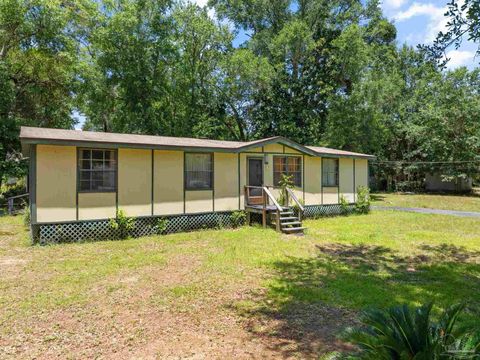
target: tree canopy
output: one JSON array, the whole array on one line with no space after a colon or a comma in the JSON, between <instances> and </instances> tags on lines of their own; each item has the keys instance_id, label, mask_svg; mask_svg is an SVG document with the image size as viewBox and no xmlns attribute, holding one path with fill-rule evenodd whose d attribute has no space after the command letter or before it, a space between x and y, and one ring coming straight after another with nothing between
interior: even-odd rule
<instances>
[{"instance_id":1,"label":"tree canopy","mask_svg":"<svg viewBox=\"0 0 480 360\"><path fill-rule=\"evenodd\" d=\"M67 3L56 0L0 0L0 178L20 173L18 132L21 125L72 128L76 124L72 114L75 110L85 115L84 130L107 131L172 136L206 137L215 139L250 140L279 134L306 145L320 145L373 154L381 161L406 161L381 170L386 173L397 174L437 171L448 177L466 176L478 171L480 149L479 94L479 71L462 68L446 72L431 53L441 51L441 37L427 51L397 44L396 28L382 13L378 0L212 0L203 8L189 2L162 0L73 0ZM460 14L453 1L449 13L454 20L449 33L442 38L447 45L469 30L473 39L478 39L478 5L475 1ZM431 166L417 165L435 162L462 161L466 166L443 166L440 170ZM247 38L240 45L236 39L240 32Z\"/></svg>"}]
</instances>

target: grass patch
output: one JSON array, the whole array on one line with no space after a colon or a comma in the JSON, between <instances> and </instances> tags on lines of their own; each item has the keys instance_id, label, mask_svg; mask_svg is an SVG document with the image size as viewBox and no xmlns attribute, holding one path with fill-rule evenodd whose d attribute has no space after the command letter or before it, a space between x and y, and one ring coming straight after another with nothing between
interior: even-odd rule
<instances>
[{"instance_id":1,"label":"grass patch","mask_svg":"<svg viewBox=\"0 0 480 360\"><path fill-rule=\"evenodd\" d=\"M377 193L371 195L373 205L386 206L390 206L411 207L450 210L467 211L480 212L480 197L478 194L464 195L436 194L413 194L391 193Z\"/></svg>"},{"instance_id":2,"label":"grass patch","mask_svg":"<svg viewBox=\"0 0 480 360\"><path fill-rule=\"evenodd\" d=\"M158 340L157 334L164 334L165 338L191 335L193 344L199 339L193 335L203 331L206 339L233 342L243 352L246 337L262 354L287 355L283 344L288 343L288 351L301 357L343 347L334 337L344 326L356 321L358 311L371 306L387 307L400 302L416 305L434 299L438 308L454 302L468 301L465 321L474 323L480 314L480 222L476 219L386 211L374 212L369 215L341 217L304 221L309 230L304 237L286 236L269 229L246 227L234 230L211 230L127 240L31 247L20 217L0 217L0 336L6 346L13 346L15 356L23 357L41 353L54 343L55 355L65 357L87 344L94 354L106 354L112 349L122 350L123 346L148 352L137 355L165 354L164 350L183 353L182 347L172 342L161 348L146 348L146 344ZM205 354L214 355L206 344L195 343ZM39 332L49 339L46 343L34 341ZM15 348L17 338L28 339Z\"/></svg>"}]
</instances>

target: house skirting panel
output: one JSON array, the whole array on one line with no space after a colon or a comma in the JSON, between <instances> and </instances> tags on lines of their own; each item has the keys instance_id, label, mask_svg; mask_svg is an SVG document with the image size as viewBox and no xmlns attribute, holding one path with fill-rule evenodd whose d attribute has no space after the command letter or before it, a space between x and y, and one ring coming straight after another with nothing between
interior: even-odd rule
<instances>
[{"instance_id":1,"label":"house skirting panel","mask_svg":"<svg viewBox=\"0 0 480 360\"><path fill-rule=\"evenodd\" d=\"M233 211L226 211L224 212L211 212L205 213L159 216L148 216L135 218L135 224L130 234L131 237L139 237L159 234L163 234L192 231L202 229L215 229L230 228L235 225L232 217ZM109 219L100 220L78 221L59 223L43 223L31 224L32 238L33 242L41 244L68 242L78 242L115 239L119 237L117 231L111 227ZM318 218L322 217L340 215L342 212L341 206L337 204L332 204L328 205L309 205L305 206L304 218ZM161 232L157 226L159 219L166 219L166 228ZM352 212L354 208L354 204L348 204L348 211ZM256 219L252 219L254 223Z\"/></svg>"},{"instance_id":2,"label":"house skirting panel","mask_svg":"<svg viewBox=\"0 0 480 360\"><path fill-rule=\"evenodd\" d=\"M229 228L234 226L234 221L232 218L233 211L226 212L211 212L207 213L140 217L135 218L134 226L130 234L132 238L152 235L191 231L200 229ZM32 241L35 243L45 244L67 242L77 242L116 239L119 237L117 231L111 227L109 219L100 220L82 221L59 223L44 223L31 225L32 235ZM159 219L166 219L166 229L160 232L157 226Z\"/></svg>"}]
</instances>

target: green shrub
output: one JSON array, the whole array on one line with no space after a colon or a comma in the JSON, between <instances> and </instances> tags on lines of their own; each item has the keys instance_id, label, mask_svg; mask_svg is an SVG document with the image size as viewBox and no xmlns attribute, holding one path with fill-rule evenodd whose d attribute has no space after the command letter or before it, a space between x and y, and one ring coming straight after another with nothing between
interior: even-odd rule
<instances>
[{"instance_id":1,"label":"green shrub","mask_svg":"<svg viewBox=\"0 0 480 360\"><path fill-rule=\"evenodd\" d=\"M480 355L480 332L476 330L458 326L458 318L465 305L454 305L443 311L436 322L431 316L432 302L419 307L411 308L406 305L399 306L384 310L375 309L364 312L361 321L363 326L356 329L348 329L345 335L346 339L356 345L359 350L354 358L361 359L420 359L424 360L445 359L478 359Z\"/></svg>"},{"instance_id":2,"label":"green shrub","mask_svg":"<svg viewBox=\"0 0 480 360\"><path fill-rule=\"evenodd\" d=\"M0 208L4 208L7 209L8 205L8 198L16 196L25 194L27 192L26 187L26 179L22 177L14 184L8 184L3 182L0 188ZM19 199L15 199L16 207L19 206L18 202L21 201L21 207L25 207L28 206L28 202L25 198Z\"/></svg>"},{"instance_id":3,"label":"green shrub","mask_svg":"<svg viewBox=\"0 0 480 360\"><path fill-rule=\"evenodd\" d=\"M361 186L357 188L357 200L355 206L355 212L356 212L360 214L365 214L369 213L370 209L370 191L368 187Z\"/></svg>"},{"instance_id":4,"label":"green shrub","mask_svg":"<svg viewBox=\"0 0 480 360\"><path fill-rule=\"evenodd\" d=\"M289 175L283 174L282 173L280 181L279 179L279 185L281 189L279 198L277 200L281 206L289 206L289 204L286 204L287 194L287 188L294 188L293 175Z\"/></svg>"},{"instance_id":5,"label":"green shrub","mask_svg":"<svg viewBox=\"0 0 480 360\"><path fill-rule=\"evenodd\" d=\"M27 189L26 181L26 177L21 177L18 181L13 184L10 185L5 182L3 182L0 188L0 196L2 199L6 199L9 197L20 195L26 193L26 187Z\"/></svg>"},{"instance_id":6,"label":"green shrub","mask_svg":"<svg viewBox=\"0 0 480 360\"><path fill-rule=\"evenodd\" d=\"M164 234L167 229L168 224L168 220L165 218L159 218L155 226L155 233L159 235L160 235Z\"/></svg>"},{"instance_id":7,"label":"green shrub","mask_svg":"<svg viewBox=\"0 0 480 360\"><path fill-rule=\"evenodd\" d=\"M29 227L31 222L30 206L29 208L28 204L24 209L23 216L23 222L26 227Z\"/></svg>"},{"instance_id":8,"label":"green shrub","mask_svg":"<svg viewBox=\"0 0 480 360\"><path fill-rule=\"evenodd\" d=\"M347 215L350 213L349 204L349 203L344 195L341 195L340 200L340 213L343 215Z\"/></svg>"},{"instance_id":9,"label":"green shrub","mask_svg":"<svg viewBox=\"0 0 480 360\"><path fill-rule=\"evenodd\" d=\"M131 236L132 231L135 226L135 222L134 218L127 217L123 210L119 209L116 213L116 218L111 218L109 221L111 228L115 230L117 237L121 239L125 239Z\"/></svg>"},{"instance_id":10,"label":"green shrub","mask_svg":"<svg viewBox=\"0 0 480 360\"><path fill-rule=\"evenodd\" d=\"M246 213L245 211L237 210L239 211L235 211L231 214L232 226L235 228L239 227L245 224L246 222Z\"/></svg>"}]
</instances>

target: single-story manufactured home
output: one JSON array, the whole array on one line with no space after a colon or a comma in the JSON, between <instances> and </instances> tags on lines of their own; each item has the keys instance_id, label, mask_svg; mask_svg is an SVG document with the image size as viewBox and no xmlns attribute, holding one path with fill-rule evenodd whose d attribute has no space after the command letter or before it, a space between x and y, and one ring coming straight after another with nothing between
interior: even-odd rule
<instances>
[{"instance_id":1,"label":"single-story manufactured home","mask_svg":"<svg viewBox=\"0 0 480 360\"><path fill-rule=\"evenodd\" d=\"M20 137L24 154L30 158L29 189L32 235L36 241L79 240L110 235L109 219L114 218L120 208L127 216L136 218L135 234L139 236L152 233L159 218L167 219L169 232L206 227L228 225L232 215L239 210L261 214L263 224L270 213L277 217L277 230L301 229L301 218L297 219L290 204L299 208L305 216L314 216L338 211L341 197L354 204L357 192L358 186L368 186L368 162L373 156L328 148L302 145L283 137L274 137L246 142L124 134L26 127L22 127ZM287 204L279 204L279 184L283 174L290 175L295 187L287 193Z\"/></svg>"}]
</instances>

